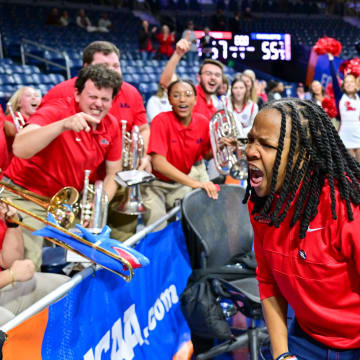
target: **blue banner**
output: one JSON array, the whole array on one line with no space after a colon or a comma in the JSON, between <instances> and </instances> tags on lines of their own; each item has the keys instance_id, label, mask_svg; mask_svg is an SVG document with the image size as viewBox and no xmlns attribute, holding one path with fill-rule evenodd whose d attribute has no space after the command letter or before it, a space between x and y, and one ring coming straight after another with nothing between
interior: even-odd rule
<instances>
[{"instance_id":1,"label":"blue banner","mask_svg":"<svg viewBox=\"0 0 360 360\"><path fill-rule=\"evenodd\" d=\"M190 331L180 309L179 297L186 285L187 279L191 272L183 233L180 222L174 222L161 231L150 234L135 248L150 260L150 265L137 269L131 282L127 283L118 276L106 270L97 271L95 276L88 278L71 291L66 297L50 307L47 327L44 336L41 352L43 360L80 360L93 360L170 359L190 340Z\"/></svg>"}]
</instances>

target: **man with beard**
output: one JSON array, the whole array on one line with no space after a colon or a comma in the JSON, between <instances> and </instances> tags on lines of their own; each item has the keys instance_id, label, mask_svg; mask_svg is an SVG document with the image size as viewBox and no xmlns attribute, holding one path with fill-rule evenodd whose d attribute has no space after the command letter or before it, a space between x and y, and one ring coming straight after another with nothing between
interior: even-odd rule
<instances>
[{"instance_id":1,"label":"man with beard","mask_svg":"<svg viewBox=\"0 0 360 360\"><path fill-rule=\"evenodd\" d=\"M198 84L196 87L197 97L196 103L193 110L194 113L199 113L205 116L209 121L213 115L217 110L213 103L212 96L215 95L222 82L223 71L224 65L217 60L209 59L205 59L201 65L197 76ZM187 38L179 40L176 45L176 49L164 69L160 79L160 85L167 88L171 81L171 77L175 72L177 66L182 57L190 50L190 43ZM194 165L189 175L199 181L208 181L209 179L203 159L199 159Z\"/></svg>"}]
</instances>

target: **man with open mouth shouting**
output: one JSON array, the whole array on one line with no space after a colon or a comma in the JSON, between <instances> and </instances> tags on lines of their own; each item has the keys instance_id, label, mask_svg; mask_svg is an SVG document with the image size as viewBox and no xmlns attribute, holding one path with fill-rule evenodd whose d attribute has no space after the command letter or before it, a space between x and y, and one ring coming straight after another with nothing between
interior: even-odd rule
<instances>
[{"instance_id":1,"label":"man with open mouth shouting","mask_svg":"<svg viewBox=\"0 0 360 360\"><path fill-rule=\"evenodd\" d=\"M257 275L264 314L270 336L274 359L324 360L329 359L360 359L360 242L358 236L360 229L360 164L350 156L327 115L319 106L311 102L297 99L283 99L269 103L259 112L248 135L249 142L246 149L249 169L249 181L244 201L249 201L250 218L254 229L255 252L258 264ZM295 318L287 324L287 310L289 304L295 312Z\"/></svg>"}]
</instances>

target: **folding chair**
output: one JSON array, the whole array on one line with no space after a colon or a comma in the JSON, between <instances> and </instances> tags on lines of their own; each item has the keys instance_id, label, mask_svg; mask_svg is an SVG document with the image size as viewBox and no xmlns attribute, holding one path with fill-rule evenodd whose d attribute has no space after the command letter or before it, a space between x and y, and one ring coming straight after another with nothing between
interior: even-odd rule
<instances>
[{"instance_id":1,"label":"folding chair","mask_svg":"<svg viewBox=\"0 0 360 360\"><path fill-rule=\"evenodd\" d=\"M244 196L245 190L238 185L220 185L219 199L215 200L209 198L204 190L198 189L186 195L182 203L182 222L187 241L190 258L193 269L217 268L229 264L230 259L235 255L241 253L252 253L253 232L249 217L247 205L242 203ZM262 319L261 305L256 277L254 275L246 278L223 283L218 281L215 287L222 287L215 294L220 297L223 292L231 294L231 298L242 304L241 308L237 307L244 315L250 319L250 324L246 330L236 329L231 329L234 336L232 340L226 341L197 356L198 360L209 359L220 354L248 346L251 360L259 360L259 347L270 340L265 327L257 327L258 320Z\"/></svg>"}]
</instances>

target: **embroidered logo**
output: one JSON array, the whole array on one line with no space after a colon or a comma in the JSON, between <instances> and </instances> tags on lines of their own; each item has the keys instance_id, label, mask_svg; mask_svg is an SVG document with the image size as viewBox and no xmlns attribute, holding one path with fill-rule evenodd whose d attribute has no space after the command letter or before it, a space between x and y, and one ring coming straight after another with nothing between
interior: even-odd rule
<instances>
[{"instance_id":1,"label":"embroidered logo","mask_svg":"<svg viewBox=\"0 0 360 360\"><path fill-rule=\"evenodd\" d=\"M326 227L316 228L311 229L309 225L307 231L308 232L312 232L320 230L325 228Z\"/></svg>"},{"instance_id":2,"label":"embroidered logo","mask_svg":"<svg viewBox=\"0 0 360 360\"><path fill-rule=\"evenodd\" d=\"M108 145L109 143L109 141L107 139L103 138L100 140L100 144L104 145Z\"/></svg>"},{"instance_id":3,"label":"embroidered logo","mask_svg":"<svg viewBox=\"0 0 360 360\"><path fill-rule=\"evenodd\" d=\"M203 139L201 138L197 139L196 140L196 144L201 144L203 141Z\"/></svg>"},{"instance_id":4,"label":"embroidered logo","mask_svg":"<svg viewBox=\"0 0 360 360\"><path fill-rule=\"evenodd\" d=\"M346 111L354 111L356 110L353 106L352 108L350 101L346 101L345 103L346 109Z\"/></svg>"},{"instance_id":5,"label":"embroidered logo","mask_svg":"<svg viewBox=\"0 0 360 360\"><path fill-rule=\"evenodd\" d=\"M301 249L298 251L298 253L299 257L304 260L306 259L306 254L305 250Z\"/></svg>"},{"instance_id":6,"label":"embroidered logo","mask_svg":"<svg viewBox=\"0 0 360 360\"><path fill-rule=\"evenodd\" d=\"M75 141L80 142L81 142L81 140L78 136L77 138L76 136Z\"/></svg>"},{"instance_id":7,"label":"embroidered logo","mask_svg":"<svg viewBox=\"0 0 360 360\"><path fill-rule=\"evenodd\" d=\"M130 108L130 107L128 103L119 103L119 107L122 108Z\"/></svg>"}]
</instances>

